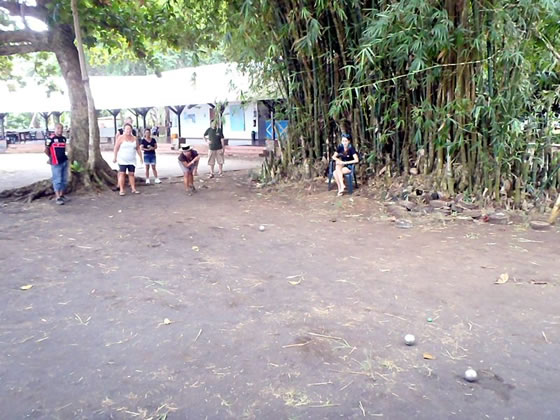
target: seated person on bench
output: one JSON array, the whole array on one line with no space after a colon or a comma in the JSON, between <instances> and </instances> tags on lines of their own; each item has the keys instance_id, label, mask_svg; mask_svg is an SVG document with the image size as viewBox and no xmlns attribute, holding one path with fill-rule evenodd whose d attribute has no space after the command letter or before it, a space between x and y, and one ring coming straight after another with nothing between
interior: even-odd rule
<instances>
[{"instance_id":1,"label":"seated person on bench","mask_svg":"<svg viewBox=\"0 0 560 420\"><path fill-rule=\"evenodd\" d=\"M359 158L357 153L351 143L351 137L349 134L343 133L341 143L338 147L332 158L336 162L336 167L333 174L338 187L338 196L341 196L346 188L344 182L344 175L351 173L351 169L347 166L359 163Z\"/></svg>"}]
</instances>

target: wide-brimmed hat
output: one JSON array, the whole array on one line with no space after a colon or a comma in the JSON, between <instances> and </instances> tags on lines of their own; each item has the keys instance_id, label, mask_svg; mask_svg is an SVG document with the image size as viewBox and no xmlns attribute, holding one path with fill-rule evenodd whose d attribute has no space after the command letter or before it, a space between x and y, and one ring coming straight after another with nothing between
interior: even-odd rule
<instances>
[{"instance_id":1,"label":"wide-brimmed hat","mask_svg":"<svg viewBox=\"0 0 560 420\"><path fill-rule=\"evenodd\" d=\"M187 151L191 149L191 146L188 144L183 144L181 147L181 148L183 151Z\"/></svg>"}]
</instances>

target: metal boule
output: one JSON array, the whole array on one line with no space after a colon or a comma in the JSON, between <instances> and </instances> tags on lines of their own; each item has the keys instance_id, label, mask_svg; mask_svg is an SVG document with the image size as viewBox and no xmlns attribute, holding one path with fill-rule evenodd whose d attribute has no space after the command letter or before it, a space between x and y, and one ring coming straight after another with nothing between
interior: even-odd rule
<instances>
[{"instance_id":1,"label":"metal boule","mask_svg":"<svg viewBox=\"0 0 560 420\"><path fill-rule=\"evenodd\" d=\"M414 345L416 340L414 335L412 334L406 334L404 338L404 341L406 345L410 346Z\"/></svg>"},{"instance_id":2,"label":"metal boule","mask_svg":"<svg viewBox=\"0 0 560 420\"><path fill-rule=\"evenodd\" d=\"M465 371L464 378L469 382L474 382L478 379L478 375L476 371L474 369L470 368L469 368Z\"/></svg>"}]
</instances>

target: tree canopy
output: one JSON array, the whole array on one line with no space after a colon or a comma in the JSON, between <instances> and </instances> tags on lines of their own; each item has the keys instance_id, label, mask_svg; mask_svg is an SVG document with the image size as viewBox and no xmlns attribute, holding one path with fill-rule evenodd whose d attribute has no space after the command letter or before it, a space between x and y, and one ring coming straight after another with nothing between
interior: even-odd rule
<instances>
[{"instance_id":1,"label":"tree canopy","mask_svg":"<svg viewBox=\"0 0 560 420\"><path fill-rule=\"evenodd\" d=\"M92 181L113 183L114 179L109 167L100 155L98 130L88 133L87 99L76 47L70 0L38 0L32 6L21 0L0 0L0 57L3 65L0 77L6 78L18 71L13 65L13 56L36 53L36 74L52 74L55 70L49 62L46 53L53 53L68 87L71 105L72 135L71 159L89 170L82 171L74 177L74 186L91 185ZM206 30L208 25L217 26L222 16L219 12L224 3L209 1L207 5L194 1L179 3L175 1L143 0L136 3L122 0L84 0L77 2L77 14L81 17L80 30L84 44L93 56L97 57L101 51L113 61L125 61L120 58L141 60L144 65L157 71L161 66L162 53L182 48L191 51L215 46L215 32Z\"/></svg>"}]
</instances>

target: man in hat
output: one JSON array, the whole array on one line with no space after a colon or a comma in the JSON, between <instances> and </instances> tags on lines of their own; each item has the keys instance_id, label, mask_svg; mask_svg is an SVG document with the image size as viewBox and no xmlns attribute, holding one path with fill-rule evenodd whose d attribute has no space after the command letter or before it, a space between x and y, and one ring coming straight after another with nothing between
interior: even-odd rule
<instances>
[{"instance_id":1,"label":"man in hat","mask_svg":"<svg viewBox=\"0 0 560 420\"><path fill-rule=\"evenodd\" d=\"M196 175L200 156L197 151L193 149L190 145L186 144L181 147L181 153L178 158L179 164L183 173L183 175L185 190L189 195L195 192L196 190L194 186L194 175Z\"/></svg>"}]
</instances>

